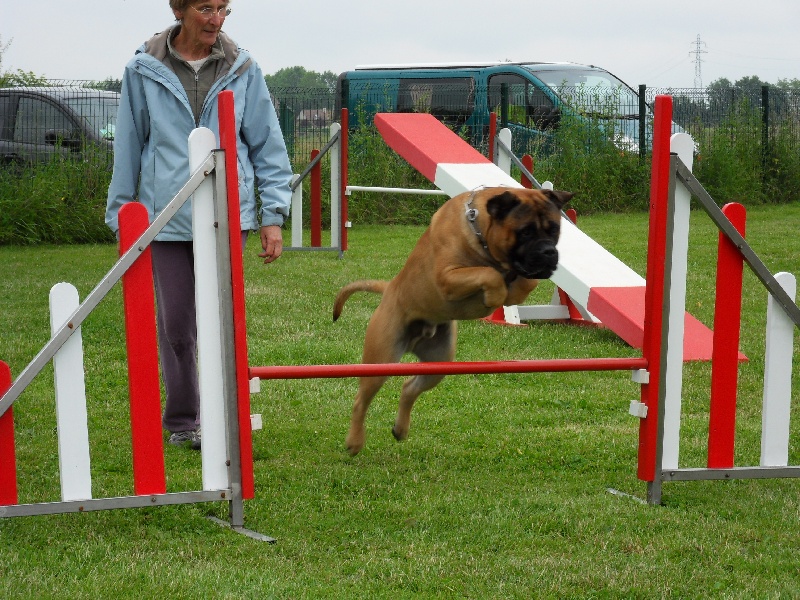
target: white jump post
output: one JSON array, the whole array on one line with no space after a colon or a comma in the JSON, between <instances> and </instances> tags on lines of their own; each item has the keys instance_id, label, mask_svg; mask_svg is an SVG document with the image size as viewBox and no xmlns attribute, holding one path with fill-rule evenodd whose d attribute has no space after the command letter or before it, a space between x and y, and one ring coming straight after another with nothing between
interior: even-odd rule
<instances>
[{"instance_id":1,"label":"white jump post","mask_svg":"<svg viewBox=\"0 0 800 600\"><path fill-rule=\"evenodd\" d=\"M680 423L683 375L686 296L686 283L688 268L689 225L691 194L685 186L677 184L674 196L671 272L669 276L670 286L670 300L669 327L667 337L667 348L665 368L667 385L665 393L664 432L662 463L663 468L677 468L679 459ZM680 158L688 168L692 169L694 146L694 141L687 133L673 134L670 139L670 150Z\"/></svg>"},{"instance_id":2,"label":"white jump post","mask_svg":"<svg viewBox=\"0 0 800 600\"><path fill-rule=\"evenodd\" d=\"M213 182L207 177L194 193L192 203L194 263L200 406L200 418L202 430L202 480L204 489L224 489L230 486L227 463L223 370L224 359L221 346L222 332L220 309L217 259L218 255ZM217 146L216 136L209 128L198 128L189 135L189 165L191 171L197 169Z\"/></svg>"},{"instance_id":3,"label":"white jump post","mask_svg":"<svg viewBox=\"0 0 800 600\"><path fill-rule=\"evenodd\" d=\"M330 179L331 189L330 193L331 215L331 239L330 246L333 248L342 248L342 241L341 228L342 222L341 217L342 193L341 176L341 147L342 143L341 126L339 123L333 123L330 127L330 139L335 141L331 147L330 156Z\"/></svg>"},{"instance_id":4,"label":"white jump post","mask_svg":"<svg viewBox=\"0 0 800 600\"><path fill-rule=\"evenodd\" d=\"M788 461L792 372L793 340L795 325L771 294L768 300L762 423L762 432L760 466L788 466ZM796 278L790 273L780 272L774 277L794 302L796 298Z\"/></svg>"},{"instance_id":5,"label":"white jump post","mask_svg":"<svg viewBox=\"0 0 800 600\"><path fill-rule=\"evenodd\" d=\"M88 426L82 340L80 326L72 335L56 353L53 358L55 388L59 467L61 487L61 497L63 501L92 499ZM78 290L70 283L59 283L52 287L50 293L51 336L55 334L67 321L79 307Z\"/></svg>"},{"instance_id":6,"label":"white jump post","mask_svg":"<svg viewBox=\"0 0 800 600\"><path fill-rule=\"evenodd\" d=\"M296 184L300 176L298 174L294 174L291 181L291 185L297 187L293 187L291 205L291 213L293 216L291 227L291 247L301 247L303 244L303 227L302 218L297 217L302 215L303 194L302 185Z\"/></svg>"}]
</instances>

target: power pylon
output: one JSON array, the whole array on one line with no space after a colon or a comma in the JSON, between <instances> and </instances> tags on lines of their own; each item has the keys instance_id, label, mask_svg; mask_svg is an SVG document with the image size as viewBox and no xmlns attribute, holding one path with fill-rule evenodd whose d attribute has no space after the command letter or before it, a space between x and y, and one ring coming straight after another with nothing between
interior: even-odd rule
<instances>
[{"instance_id":1,"label":"power pylon","mask_svg":"<svg viewBox=\"0 0 800 600\"><path fill-rule=\"evenodd\" d=\"M705 42L701 41L700 35L698 33L696 40L693 44L694 48L689 54L694 56L693 61L695 65L695 75L694 84L695 88L703 88L702 79L702 55L708 52L704 49L706 46Z\"/></svg>"}]
</instances>

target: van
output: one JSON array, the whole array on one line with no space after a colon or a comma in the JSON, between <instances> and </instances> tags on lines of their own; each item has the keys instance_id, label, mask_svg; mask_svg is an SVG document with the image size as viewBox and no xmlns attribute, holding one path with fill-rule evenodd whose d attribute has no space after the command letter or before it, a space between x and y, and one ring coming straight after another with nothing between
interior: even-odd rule
<instances>
[{"instance_id":1,"label":"van","mask_svg":"<svg viewBox=\"0 0 800 600\"><path fill-rule=\"evenodd\" d=\"M116 92L74 87L19 87L0 89L0 165L46 163L56 158L84 159L90 149L99 150L111 165L111 154L120 95Z\"/></svg>"},{"instance_id":2,"label":"van","mask_svg":"<svg viewBox=\"0 0 800 600\"><path fill-rule=\"evenodd\" d=\"M423 112L432 114L470 141L477 148L486 149L491 112L498 114L499 125L511 129L514 153L525 153L536 147L546 150L553 133L563 118L589 119L599 124L616 145L630 151L638 151L641 144L648 144L646 124L652 115L635 90L609 72L597 66L571 63L521 62L491 62L487 63L455 64L377 65L357 67L340 75L337 84L337 103L347 108L350 127L369 125L376 112Z\"/></svg>"}]
</instances>

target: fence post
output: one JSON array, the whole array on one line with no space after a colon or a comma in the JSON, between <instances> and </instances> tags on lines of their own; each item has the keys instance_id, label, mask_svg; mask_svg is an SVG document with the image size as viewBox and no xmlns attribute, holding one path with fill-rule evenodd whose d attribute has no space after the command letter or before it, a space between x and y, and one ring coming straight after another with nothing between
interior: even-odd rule
<instances>
[{"instance_id":1,"label":"fence post","mask_svg":"<svg viewBox=\"0 0 800 600\"><path fill-rule=\"evenodd\" d=\"M647 138L646 134L647 116L646 91L646 85L640 83L638 96L639 102L639 153L640 159L644 159L647 153Z\"/></svg>"},{"instance_id":2,"label":"fence post","mask_svg":"<svg viewBox=\"0 0 800 600\"><path fill-rule=\"evenodd\" d=\"M770 115L769 92L769 85L762 85L761 89L762 105L762 139L761 148L762 170L762 183L766 181L767 177L767 173L769 166L770 147L769 138Z\"/></svg>"},{"instance_id":3,"label":"fence post","mask_svg":"<svg viewBox=\"0 0 800 600\"><path fill-rule=\"evenodd\" d=\"M488 150L488 160L493 163L495 162L495 143L497 131L497 116L496 112L491 112L490 115L489 129Z\"/></svg>"}]
</instances>

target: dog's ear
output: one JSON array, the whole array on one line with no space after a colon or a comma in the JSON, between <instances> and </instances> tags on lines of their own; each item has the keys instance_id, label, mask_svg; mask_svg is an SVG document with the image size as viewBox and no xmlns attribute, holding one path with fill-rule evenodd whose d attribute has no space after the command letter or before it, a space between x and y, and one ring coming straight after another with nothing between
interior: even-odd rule
<instances>
[{"instance_id":1,"label":"dog's ear","mask_svg":"<svg viewBox=\"0 0 800 600\"><path fill-rule=\"evenodd\" d=\"M575 193L565 191L551 190L543 189L542 192L560 209L571 200Z\"/></svg>"},{"instance_id":2,"label":"dog's ear","mask_svg":"<svg viewBox=\"0 0 800 600\"><path fill-rule=\"evenodd\" d=\"M492 218L496 220L501 221L516 207L521 203L518 197L511 192L505 191L503 193L493 197L487 201L486 206L487 211Z\"/></svg>"}]
</instances>

